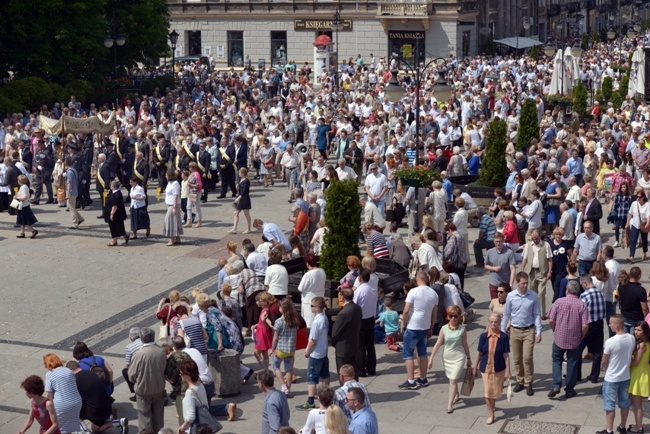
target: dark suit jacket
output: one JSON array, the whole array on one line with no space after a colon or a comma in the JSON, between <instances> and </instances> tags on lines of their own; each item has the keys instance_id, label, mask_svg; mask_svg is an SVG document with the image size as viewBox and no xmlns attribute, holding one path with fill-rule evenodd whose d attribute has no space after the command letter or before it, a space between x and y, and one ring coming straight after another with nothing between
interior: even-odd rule
<instances>
[{"instance_id":1,"label":"dark suit jacket","mask_svg":"<svg viewBox=\"0 0 650 434\"><path fill-rule=\"evenodd\" d=\"M199 151L198 156L198 160L200 163L205 169L206 173L210 171L211 161L211 156L209 152L205 150L203 151ZM203 173L204 173L201 169L199 165L199 170Z\"/></svg>"},{"instance_id":2,"label":"dark suit jacket","mask_svg":"<svg viewBox=\"0 0 650 434\"><path fill-rule=\"evenodd\" d=\"M110 176L110 167L105 163L100 166L99 171L99 175L100 173L105 185L105 189L101 184L97 176L96 183L96 191L100 193L100 195L106 190L110 190L110 183L112 179Z\"/></svg>"},{"instance_id":3,"label":"dark suit jacket","mask_svg":"<svg viewBox=\"0 0 650 434\"><path fill-rule=\"evenodd\" d=\"M361 307L353 302L348 302L336 316L336 319L333 325L332 330L331 342L335 349L336 357L355 357L358 349L362 318L362 312Z\"/></svg>"},{"instance_id":4,"label":"dark suit jacket","mask_svg":"<svg viewBox=\"0 0 650 434\"><path fill-rule=\"evenodd\" d=\"M26 145L21 151L20 156L21 160L24 164L28 172L30 173L32 172L33 156L29 145Z\"/></svg>"},{"instance_id":5,"label":"dark suit jacket","mask_svg":"<svg viewBox=\"0 0 650 434\"><path fill-rule=\"evenodd\" d=\"M115 151L106 152L106 160L104 164L108 167L109 174L109 178L104 180L108 183L114 179L117 173L118 159L117 155Z\"/></svg>"},{"instance_id":6,"label":"dark suit jacket","mask_svg":"<svg viewBox=\"0 0 650 434\"><path fill-rule=\"evenodd\" d=\"M593 223L593 232L600 235L600 220L603 215L601 203L596 199L594 199L589 207L585 216L584 221L589 221Z\"/></svg>"},{"instance_id":7,"label":"dark suit jacket","mask_svg":"<svg viewBox=\"0 0 650 434\"><path fill-rule=\"evenodd\" d=\"M146 159L145 161L144 157L136 166L138 173L140 173L144 178L141 182L143 187L146 187L146 184L148 180L149 174L149 166Z\"/></svg>"},{"instance_id":8,"label":"dark suit jacket","mask_svg":"<svg viewBox=\"0 0 650 434\"><path fill-rule=\"evenodd\" d=\"M133 177L133 169L136 155L135 152L127 152L124 156L124 161L121 167L122 175L128 180Z\"/></svg>"},{"instance_id":9,"label":"dark suit jacket","mask_svg":"<svg viewBox=\"0 0 650 434\"><path fill-rule=\"evenodd\" d=\"M221 150L218 150L217 155L217 164L219 170L226 170L233 167L235 160L235 149L234 145L228 145L225 150L226 155L229 157L229 161L222 156ZM224 165L227 167L223 169L219 166Z\"/></svg>"},{"instance_id":10,"label":"dark suit jacket","mask_svg":"<svg viewBox=\"0 0 650 434\"><path fill-rule=\"evenodd\" d=\"M247 167L247 154L248 156L247 144L242 144L237 151L235 156L235 160L237 168L238 169Z\"/></svg>"}]
</instances>

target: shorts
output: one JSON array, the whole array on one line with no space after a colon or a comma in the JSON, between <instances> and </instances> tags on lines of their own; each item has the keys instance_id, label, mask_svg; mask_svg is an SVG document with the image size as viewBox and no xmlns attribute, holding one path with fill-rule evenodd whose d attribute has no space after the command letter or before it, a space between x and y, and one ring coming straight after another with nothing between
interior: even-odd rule
<instances>
[{"instance_id":1,"label":"shorts","mask_svg":"<svg viewBox=\"0 0 650 434\"><path fill-rule=\"evenodd\" d=\"M417 348L418 357L427 357L427 351L428 329L422 330L415 330L407 329L404 334L403 339L403 360L409 360L414 359L414 350Z\"/></svg>"},{"instance_id":2,"label":"shorts","mask_svg":"<svg viewBox=\"0 0 650 434\"><path fill-rule=\"evenodd\" d=\"M293 364L294 356L287 357L283 358L281 358L276 355L273 358L273 370L281 370L281 366L283 361L284 363L284 372L292 370L293 366Z\"/></svg>"},{"instance_id":3,"label":"shorts","mask_svg":"<svg viewBox=\"0 0 650 434\"><path fill-rule=\"evenodd\" d=\"M307 384L318 384L320 379L325 379L329 380L330 376L329 369L329 361L327 356L320 359L309 357L308 363L307 380Z\"/></svg>"},{"instance_id":4,"label":"shorts","mask_svg":"<svg viewBox=\"0 0 650 434\"><path fill-rule=\"evenodd\" d=\"M603 409L606 411L615 411L617 402L618 402L618 407L622 409L629 409L631 406L631 402L628 391L630 381L629 379L621 382L612 382L604 381L602 390L603 404Z\"/></svg>"}]
</instances>

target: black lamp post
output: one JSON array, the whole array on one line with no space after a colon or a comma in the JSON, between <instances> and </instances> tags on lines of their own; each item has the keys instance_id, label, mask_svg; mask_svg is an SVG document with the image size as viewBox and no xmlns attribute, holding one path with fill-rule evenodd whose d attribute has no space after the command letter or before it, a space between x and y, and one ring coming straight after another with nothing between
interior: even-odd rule
<instances>
[{"instance_id":1,"label":"black lamp post","mask_svg":"<svg viewBox=\"0 0 650 434\"><path fill-rule=\"evenodd\" d=\"M344 24L341 19L339 10L337 9L334 15L331 25L331 30L335 31L336 37L336 50L337 54L336 58L337 62L337 65L335 65L335 75L336 73L335 80L336 86L339 87L339 75L338 64L339 60L338 59L340 54L338 42L339 36L338 38L339 31L343 30Z\"/></svg>"},{"instance_id":2,"label":"black lamp post","mask_svg":"<svg viewBox=\"0 0 650 434\"><path fill-rule=\"evenodd\" d=\"M114 12L112 15L112 19L109 25L110 25L111 29L106 31L106 36L104 42L104 46L109 49L113 48L114 60L113 78L117 80L117 47L125 45L125 39L118 27ZM115 102L117 108L118 104L117 83L116 84L115 91Z\"/></svg>"},{"instance_id":3,"label":"black lamp post","mask_svg":"<svg viewBox=\"0 0 650 434\"><path fill-rule=\"evenodd\" d=\"M172 54L172 75L175 80L175 50L177 45L179 34L174 30L171 31L169 35L169 40L171 44Z\"/></svg>"}]
</instances>

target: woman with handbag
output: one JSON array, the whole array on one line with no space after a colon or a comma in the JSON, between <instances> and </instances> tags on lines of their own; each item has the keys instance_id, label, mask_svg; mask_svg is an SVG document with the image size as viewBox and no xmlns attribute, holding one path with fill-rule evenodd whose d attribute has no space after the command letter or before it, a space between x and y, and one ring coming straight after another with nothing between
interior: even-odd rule
<instances>
[{"instance_id":1,"label":"woman with handbag","mask_svg":"<svg viewBox=\"0 0 650 434\"><path fill-rule=\"evenodd\" d=\"M464 277L468 262L466 254L465 239L457 230L455 223L448 223L445 225L445 229L447 236L447 242L444 248L444 258L445 262L449 262L454 266L453 271L459 276L461 289L465 287L464 282Z\"/></svg>"},{"instance_id":2,"label":"woman with handbag","mask_svg":"<svg viewBox=\"0 0 650 434\"><path fill-rule=\"evenodd\" d=\"M258 154L261 164L260 168L260 172L263 178L265 187L268 187L269 183L274 186L274 181L272 176L275 158L275 152L271 145L270 141L266 137L263 141L263 146L259 149Z\"/></svg>"},{"instance_id":3,"label":"woman with handbag","mask_svg":"<svg viewBox=\"0 0 650 434\"><path fill-rule=\"evenodd\" d=\"M183 412L183 422L178 429L178 434L189 433L195 433L196 429L199 424L208 424L212 430L212 432L216 432L222 429L221 424L215 419L213 415L215 413L223 415L227 414L228 420L234 420L236 408L234 403L230 403L226 406L214 406L215 410L213 414L211 410L205 389L199 377L198 367L193 360L189 360L180 363L179 372L181 379L187 383L188 387L185 393L182 404Z\"/></svg>"},{"instance_id":4,"label":"woman with handbag","mask_svg":"<svg viewBox=\"0 0 650 434\"><path fill-rule=\"evenodd\" d=\"M471 369L471 360L469 348L467 342L467 335L465 327L462 323L462 309L457 305L451 305L446 310L449 323L443 326L440 331L438 338L428 362L428 368L431 369L436 355L441 345L445 346L442 358L446 376L450 383L447 410L447 414L451 414L454 410L452 405L459 401L458 381L462 378L463 373L463 369L467 363L467 369Z\"/></svg>"},{"instance_id":5,"label":"woman with handbag","mask_svg":"<svg viewBox=\"0 0 650 434\"><path fill-rule=\"evenodd\" d=\"M510 350L509 339L507 335L500 330L502 317L500 314L491 313L488 319L488 330L480 335L478 346L478 352L474 368L474 376L478 378L478 371L482 373L484 384L484 395L489 414L486 424L490 425L495 422L496 401L503 393L504 378L511 378L509 355Z\"/></svg>"},{"instance_id":6,"label":"woman with handbag","mask_svg":"<svg viewBox=\"0 0 650 434\"><path fill-rule=\"evenodd\" d=\"M636 200L630 206L625 229L630 229L630 243L629 241L630 254L627 260L630 263L634 263L634 258L638 239L640 235L643 252L643 260L647 258L648 244L648 233L650 230L650 209L645 192L640 189L636 194Z\"/></svg>"},{"instance_id":7,"label":"woman with handbag","mask_svg":"<svg viewBox=\"0 0 650 434\"><path fill-rule=\"evenodd\" d=\"M203 187L201 177L201 173L196 162L191 162L189 165L190 175L188 179L188 184L190 191L188 199L188 217L184 227L188 227L192 226L192 222L193 208L196 208L197 223L193 227L198 228L202 226L202 216L201 203L200 199Z\"/></svg>"},{"instance_id":8,"label":"woman with handbag","mask_svg":"<svg viewBox=\"0 0 650 434\"><path fill-rule=\"evenodd\" d=\"M15 237L20 238L25 238L25 226L32 232L30 238L34 239L38 232L38 231L34 229L32 225L37 222L37 221L31 209L29 198L30 198L29 181L25 175L18 175L18 183L20 187L13 199L11 205L16 211L16 224L20 226L20 233Z\"/></svg>"}]
</instances>

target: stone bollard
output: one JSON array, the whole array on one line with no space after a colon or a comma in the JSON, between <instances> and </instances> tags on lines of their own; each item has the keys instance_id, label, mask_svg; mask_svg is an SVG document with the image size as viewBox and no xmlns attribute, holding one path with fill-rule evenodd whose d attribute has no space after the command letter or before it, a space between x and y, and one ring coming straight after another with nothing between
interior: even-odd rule
<instances>
[{"instance_id":1,"label":"stone bollard","mask_svg":"<svg viewBox=\"0 0 650 434\"><path fill-rule=\"evenodd\" d=\"M240 356L237 351L230 349L226 349L219 351L210 349L209 352L208 361L215 383L215 393L221 397L234 396L241 393L242 381L240 371Z\"/></svg>"}]
</instances>

